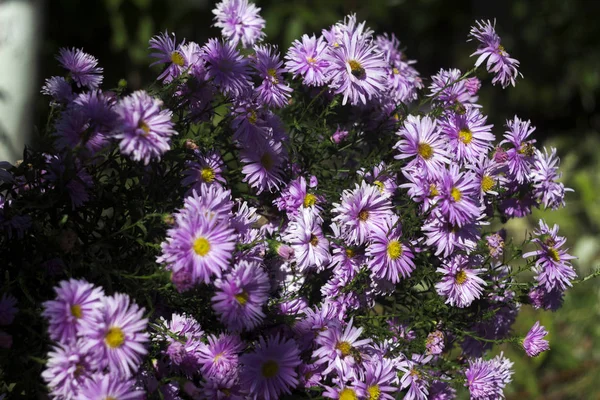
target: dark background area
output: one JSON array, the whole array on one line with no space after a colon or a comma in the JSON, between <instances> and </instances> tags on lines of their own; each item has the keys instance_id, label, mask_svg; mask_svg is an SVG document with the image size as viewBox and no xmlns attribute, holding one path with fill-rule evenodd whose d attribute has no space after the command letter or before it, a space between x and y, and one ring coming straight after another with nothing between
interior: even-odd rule
<instances>
[{"instance_id":1,"label":"dark background area","mask_svg":"<svg viewBox=\"0 0 600 400\"><path fill-rule=\"evenodd\" d=\"M427 0L418 1L386 0L276 1L256 1L266 22L267 41L279 45L283 54L293 40L305 33L318 33L353 11L377 33L395 33L402 43L409 58L417 60L416 67L428 86L430 76L442 68L459 68L464 71L472 68L475 59L469 57L477 45L465 41L475 19L497 19L496 28L507 51L520 62L524 78L505 90L489 85L490 77L485 78L480 100L497 136L502 136L504 121L516 114L537 126L536 136L538 144L555 145L562 159L565 185L576 190L567 196L567 208L555 213L536 212L531 218L511 222L507 229L521 236L543 217L549 223L559 223L576 259L580 278L600 267L600 204L597 193L600 186L600 116L598 104L600 97L600 1L572 0L507 1ZM54 58L60 47L79 47L97 57L105 71L104 89L115 87L120 79L126 79L130 90L142 88L154 80L160 70L149 68L148 41L151 36L166 30L201 45L209 38L219 36L220 31L212 26L212 0L48 0L44 11L45 34L43 39L39 83L40 88L45 78L62 73ZM600 313L600 286L596 280L590 280L569 292L563 309L555 313L541 313L525 306L513 330L524 335L537 319L549 329L552 350L535 359L528 359L517 346L504 346L503 350L515 363L514 382L506 394L513 399L596 399L600 398ZM49 103L39 96L36 120L44 122Z\"/></svg>"}]
</instances>

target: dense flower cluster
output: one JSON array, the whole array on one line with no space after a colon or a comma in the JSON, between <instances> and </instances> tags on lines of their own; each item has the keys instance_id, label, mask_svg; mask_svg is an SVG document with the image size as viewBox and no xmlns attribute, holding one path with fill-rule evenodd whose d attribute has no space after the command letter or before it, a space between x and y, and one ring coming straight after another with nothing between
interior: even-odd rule
<instances>
[{"instance_id":1,"label":"dense flower cluster","mask_svg":"<svg viewBox=\"0 0 600 400\"><path fill-rule=\"evenodd\" d=\"M525 299L536 308L557 309L576 276L563 238L541 220L530 241L537 249L525 253L526 269L535 272L535 283L517 282L511 263L522 250L510 244L506 231L489 229L492 221L528 216L534 207L555 209L566 205L555 149L536 149L532 123L515 115L506 121L505 135L499 139L477 99L485 74L479 67L487 60L486 69L503 88L516 83L519 63L504 50L493 24L479 20L469 34L478 44L474 70L443 69L430 78L428 88L394 35L377 35L353 14L316 35L304 35L283 52L266 42L259 8L245 0L223 0L213 12L222 36L203 43L181 41L166 31L149 41L153 64L161 67L156 91L101 90L102 70L94 57L78 49L62 49L58 59L69 74L48 79L42 91L52 99L48 152L34 154L20 165L0 164L0 230L17 255L36 265L46 279L57 283L55 299L42 303L49 339L53 341L42 376L53 399L133 399L142 397L172 399L278 399L285 395L308 393L334 399L453 399L460 385L468 389L472 399L501 399L512 374L512 363L502 355L489 359L491 344L520 340L528 356L547 350L546 330L537 323L523 340L512 335L511 327ZM12 323L16 299L4 294L0 303L0 326ZM8 347L5 333L0 330L0 347ZM35 203L39 196L51 206Z\"/></svg>"}]
</instances>

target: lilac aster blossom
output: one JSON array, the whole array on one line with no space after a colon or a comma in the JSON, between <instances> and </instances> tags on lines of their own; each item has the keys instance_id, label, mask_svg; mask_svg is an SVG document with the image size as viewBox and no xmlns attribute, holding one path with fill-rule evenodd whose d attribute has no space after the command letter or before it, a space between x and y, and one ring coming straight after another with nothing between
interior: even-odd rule
<instances>
[{"instance_id":1,"label":"lilac aster blossom","mask_svg":"<svg viewBox=\"0 0 600 400\"><path fill-rule=\"evenodd\" d=\"M239 358L242 368L240 374L240 379L242 386L248 388L251 399L275 400L280 398L282 394L291 394L290 390L298 386L298 375L295 368L301 364L300 353L297 345L293 339L286 339L277 335L270 337L266 340L261 336L253 352L245 354Z\"/></svg>"},{"instance_id":2,"label":"lilac aster blossom","mask_svg":"<svg viewBox=\"0 0 600 400\"><path fill-rule=\"evenodd\" d=\"M260 86L254 90L258 103L270 107L274 107L281 108L287 105L293 91L283 78L284 68L282 68L283 63L277 50L271 46L265 45L259 45L254 47L255 53L253 65L259 77L263 80Z\"/></svg>"},{"instance_id":3,"label":"lilac aster blossom","mask_svg":"<svg viewBox=\"0 0 600 400\"><path fill-rule=\"evenodd\" d=\"M99 87L103 79L103 69L97 66L99 61L96 58L80 49L75 49L61 48L59 51L59 55L56 57L62 67L69 71L69 76L76 83L78 87L86 87L90 89L95 89Z\"/></svg>"},{"instance_id":4,"label":"lilac aster blossom","mask_svg":"<svg viewBox=\"0 0 600 400\"><path fill-rule=\"evenodd\" d=\"M532 306L536 309L542 309L555 311L559 309L562 305L564 295L564 291L559 288L555 288L551 290L547 290L545 285L537 285L529 292L528 296L531 302Z\"/></svg>"},{"instance_id":5,"label":"lilac aster blossom","mask_svg":"<svg viewBox=\"0 0 600 400\"><path fill-rule=\"evenodd\" d=\"M442 280L435 285L438 294L446 298L445 303L461 308L467 307L475 300L481 297L483 288L487 284L484 280L478 276L484 270L475 268L471 268L471 262L466 256L458 254L448 260L439 268L436 271L443 274Z\"/></svg>"},{"instance_id":6,"label":"lilac aster blossom","mask_svg":"<svg viewBox=\"0 0 600 400\"><path fill-rule=\"evenodd\" d=\"M467 165L467 169L471 170L475 176L476 183L478 182L480 189L479 196L479 200L483 203L486 196L491 195L497 196L498 192L494 189L505 187L507 183L507 181L502 171L501 165L496 162L493 158L488 158L487 155L482 155L475 163Z\"/></svg>"},{"instance_id":7,"label":"lilac aster blossom","mask_svg":"<svg viewBox=\"0 0 600 400\"><path fill-rule=\"evenodd\" d=\"M535 279L549 291L557 288L564 292L568 286L572 286L571 281L577 277L576 273L569 260L577 258L567 253L568 249L560 249L566 242L566 238L558 236L558 225L554 225L551 230L540 218L539 223L539 229L534 229L533 234L538 236L531 241L540 246L540 249L523 254L523 258L536 257L535 266L533 269L536 274Z\"/></svg>"},{"instance_id":8,"label":"lilac aster blossom","mask_svg":"<svg viewBox=\"0 0 600 400\"><path fill-rule=\"evenodd\" d=\"M49 320L49 334L51 339L64 343L70 342L76 339L81 333L82 325L85 323L94 324L102 311L104 294L102 288L98 288L84 280L71 279L62 281L54 289L56 293L56 299L44 302L42 315Z\"/></svg>"},{"instance_id":9,"label":"lilac aster blossom","mask_svg":"<svg viewBox=\"0 0 600 400\"><path fill-rule=\"evenodd\" d=\"M410 360L408 359L403 360L398 366L400 371L404 372L404 374L400 380L400 389L409 389L403 399L410 400L427 400L429 392L428 388L429 386L428 380L424 379L423 374L419 369L420 366L426 364L431 360L432 356L424 356L413 354Z\"/></svg>"},{"instance_id":10,"label":"lilac aster blossom","mask_svg":"<svg viewBox=\"0 0 600 400\"><path fill-rule=\"evenodd\" d=\"M212 335L207 336L208 344L202 346L198 354L198 362L202 365L201 370L203 377L207 378L231 375L235 374L238 367L238 354L243 350L244 345L238 336L233 335L221 334L219 337Z\"/></svg>"},{"instance_id":11,"label":"lilac aster blossom","mask_svg":"<svg viewBox=\"0 0 600 400\"><path fill-rule=\"evenodd\" d=\"M280 211L285 211L290 219L302 212L302 209L308 209L317 214L321 211L321 207L318 204L324 201L323 197L310 192L305 178L301 176L289 182L286 188L281 191L281 195L272 202Z\"/></svg>"},{"instance_id":12,"label":"lilac aster blossom","mask_svg":"<svg viewBox=\"0 0 600 400\"><path fill-rule=\"evenodd\" d=\"M407 189L407 193L414 202L420 203L422 212L426 212L432 208L436 204L439 193L439 178L428 175L427 171L421 169L411 168L403 168L402 173L406 179L406 183L399 185L399 187Z\"/></svg>"},{"instance_id":13,"label":"lilac aster blossom","mask_svg":"<svg viewBox=\"0 0 600 400\"><path fill-rule=\"evenodd\" d=\"M45 80L45 84L42 88L41 93L45 95L51 96L55 101L63 104L67 104L73 100L75 96L69 83L64 77L55 76Z\"/></svg>"},{"instance_id":14,"label":"lilac aster blossom","mask_svg":"<svg viewBox=\"0 0 600 400\"><path fill-rule=\"evenodd\" d=\"M259 264L245 261L240 261L229 274L222 279L216 280L214 284L216 289L215 295L211 299L213 308L221 321L232 331L251 330L260 324L265 316L262 308L268 300L270 287L268 276Z\"/></svg>"},{"instance_id":15,"label":"lilac aster blossom","mask_svg":"<svg viewBox=\"0 0 600 400\"><path fill-rule=\"evenodd\" d=\"M486 245L489 251L490 256L494 258L498 258L502 256L504 247L504 239L500 233L494 233L486 236Z\"/></svg>"},{"instance_id":16,"label":"lilac aster blossom","mask_svg":"<svg viewBox=\"0 0 600 400\"><path fill-rule=\"evenodd\" d=\"M182 341L175 340L171 342L163 352L168 358L170 362L170 366L175 372L183 373L186 377L191 378L196 374L199 368L197 354L202 344L201 342L190 337L189 339Z\"/></svg>"},{"instance_id":17,"label":"lilac aster blossom","mask_svg":"<svg viewBox=\"0 0 600 400\"><path fill-rule=\"evenodd\" d=\"M507 120L506 125L508 129L504 135L505 139L499 144L510 143L513 147L506 151L507 165L509 174L519 183L523 183L528 177L536 150L533 144L537 140L525 140L537 129L531 125L531 122L522 120L515 116L513 120Z\"/></svg>"},{"instance_id":18,"label":"lilac aster blossom","mask_svg":"<svg viewBox=\"0 0 600 400\"><path fill-rule=\"evenodd\" d=\"M499 211L507 218L521 218L531 214L533 207L539 206L537 200L533 197L532 192L529 188L529 186L519 184L513 181L514 182L508 182L505 186L506 192L503 194L503 198L498 206Z\"/></svg>"},{"instance_id":19,"label":"lilac aster blossom","mask_svg":"<svg viewBox=\"0 0 600 400\"><path fill-rule=\"evenodd\" d=\"M487 361L480 358L473 360L469 359L469 367L465 372L467 382L464 385L468 387L472 399L477 400L504 399L504 395L503 391L506 385L511 382L513 362L505 358L502 353L491 360Z\"/></svg>"},{"instance_id":20,"label":"lilac aster blossom","mask_svg":"<svg viewBox=\"0 0 600 400\"><path fill-rule=\"evenodd\" d=\"M558 182L562 174L558 170L559 159L556 155L556 148L551 148L550 155L545 147L543 153L539 150L535 151L533 164L531 167L529 178L534 186L534 197L546 208L550 208L555 210L565 205L564 197L566 192L573 191L573 189L565 188L563 184Z\"/></svg>"},{"instance_id":21,"label":"lilac aster blossom","mask_svg":"<svg viewBox=\"0 0 600 400\"><path fill-rule=\"evenodd\" d=\"M437 101L447 106L451 106L457 104L467 104L474 103L474 99L473 96L467 88L465 81L461 79L462 75L461 71L457 69L452 69L446 70L442 69L436 74L431 77L432 82L429 88L430 92L428 96L433 98Z\"/></svg>"},{"instance_id":22,"label":"lilac aster blossom","mask_svg":"<svg viewBox=\"0 0 600 400\"><path fill-rule=\"evenodd\" d=\"M60 116L55 125L55 131L53 135L56 137L55 145L58 150L72 150L77 148L82 145L91 156L107 145L107 136L102 130L92 129L89 118L81 107L76 104L71 103Z\"/></svg>"},{"instance_id":23,"label":"lilac aster blossom","mask_svg":"<svg viewBox=\"0 0 600 400\"><path fill-rule=\"evenodd\" d=\"M370 258L368 266L374 277L381 279L386 279L394 283L398 283L401 278L407 278L411 274L415 267L413 260L414 256L411 250L402 240L402 228L398 215L392 214L386 218L382 224L373 226L370 237L370 243L367 247L366 255Z\"/></svg>"},{"instance_id":24,"label":"lilac aster blossom","mask_svg":"<svg viewBox=\"0 0 600 400\"><path fill-rule=\"evenodd\" d=\"M202 48L204 58L206 62L206 79L210 80L226 95L230 95L234 97L239 97L251 89L250 73L248 60L241 55L233 43L220 41L216 39L210 39L206 45Z\"/></svg>"},{"instance_id":25,"label":"lilac aster blossom","mask_svg":"<svg viewBox=\"0 0 600 400\"><path fill-rule=\"evenodd\" d=\"M481 81L476 77L472 77L465 80L465 87L471 96L475 96L477 94L481 87Z\"/></svg>"},{"instance_id":26,"label":"lilac aster blossom","mask_svg":"<svg viewBox=\"0 0 600 400\"><path fill-rule=\"evenodd\" d=\"M166 83L170 82L184 71L185 66L187 62L182 47L184 43L177 45L176 38L174 32L170 35L166 30L164 33L152 37L149 42L149 49L155 51L149 55L157 60L149 65L152 66L159 64L166 64L166 69L158 76L157 80L162 80Z\"/></svg>"},{"instance_id":27,"label":"lilac aster blossom","mask_svg":"<svg viewBox=\"0 0 600 400\"><path fill-rule=\"evenodd\" d=\"M444 342L444 335L442 331L436 329L436 331L429 333L426 339L426 344L427 354L434 355L438 355L442 353L445 347Z\"/></svg>"},{"instance_id":28,"label":"lilac aster blossom","mask_svg":"<svg viewBox=\"0 0 600 400\"><path fill-rule=\"evenodd\" d=\"M241 42L244 48L250 47L265 36L263 30L265 26L265 20L259 14L261 8L256 7L256 5L245 0L223 0L215 6L213 11L215 21L214 26L221 28L223 37L235 46Z\"/></svg>"},{"instance_id":29,"label":"lilac aster blossom","mask_svg":"<svg viewBox=\"0 0 600 400\"><path fill-rule=\"evenodd\" d=\"M100 370L108 366L113 373L118 371L121 376L129 378L137 372L143 356L147 354L146 344L149 340L149 334L145 332L148 322L143 316L145 310L130 300L129 296L117 292L114 296L103 297L102 301L103 305L102 312L92 320L82 320L80 334L83 338L82 351L89 352L94 359L98 361ZM82 389L82 394L87 392Z\"/></svg>"},{"instance_id":30,"label":"lilac aster blossom","mask_svg":"<svg viewBox=\"0 0 600 400\"><path fill-rule=\"evenodd\" d=\"M351 105L367 104L367 100L379 97L381 92L386 91L386 63L381 54L370 40L363 36L361 30L357 29L354 33L344 32L339 46L329 50L325 59L330 63L329 74L330 84L335 94L343 94L342 104L345 105L349 99Z\"/></svg>"},{"instance_id":31,"label":"lilac aster blossom","mask_svg":"<svg viewBox=\"0 0 600 400\"><path fill-rule=\"evenodd\" d=\"M452 112L448 112L445 117L440 121L440 131L448 136L448 152L453 155L454 160L463 163L475 163L481 156L486 155L493 144L495 137L491 131L492 125L485 125L487 117L481 113L478 108L469 106L464 114Z\"/></svg>"},{"instance_id":32,"label":"lilac aster blossom","mask_svg":"<svg viewBox=\"0 0 600 400\"><path fill-rule=\"evenodd\" d=\"M341 204L333 203L334 208L332 212L337 215L332 219L341 227L341 233L345 240L350 244L362 245L366 242L372 229L376 225L381 225L385 217L391 213L391 203L389 197L385 196L381 194L378 187L374 185L370 185L363 181L360 186L356 184L354 190L344 190L341 199Z\"/></svg>"},{"instance_id":33,"label":"lilac aster blossom","mask_svg":"<svg viewBox=\"0 0 600 400\"><path fill-rule=\"evenodd\" d=\"M13 296L9 294L4 293L0 299L0 325L5 326L12 324L13 321L18 310L16 306L17 304L17 299Z\"/></svg>"},{"instance_id":34,"label":"lilac aster blossom","mask_svg":"<svg viewBox=\"0 0 600 400\"><path fill-rule=\"evenodd\" d=\"M175 335L180 337L180 338L200 340L202 338L204 333L199 323L192 317L185 314L179 314L173 313L169 323L162 318L162 323L165 327L167 329ZM162 338L170 342L174 340L171 336L166 335Z\"/></svg>"},{"instance_id":35,"label":"lilac aster blossom","mask_svg":"<svg viewBox=\"0 0 600 400\"><path fill-rule=\"evenodd\" d=\"M248 183L252 187L257 189L257 195L266 190L272 192L278 189L282 181L282 171L285 158L285 151L281 142L269 141L263 141L260 145L243 149L240 153L240 160L245 164L242 169L244 176L243 181Z\"/></svg>"},{"instance_id":36,"label":"lilac aster blossom","mask_svg":"<svg viewBox=\"0 0 600 400\"><path fill-rule=\"evenodd\" d=\"M406 120L403 126L397 133L400 138L395 147L399 154L395 155L395 159L403 159L415 157L404 167L410 169L421 169L426 171L428 176L433 177L438 177L443 169L444 165L450 163L449 156L446 150L447 146L446 140L437 127L436 120L432 120L429 116L417 116L409 115Z\"/></svg>"},{"instance_id":37,"label":"lilac aster blossom","mask_svg":"<svg viewBox=\"0 0 600 400\"><path fill-rule=\"evenodd\" d=\"M326 43L323 37L316 38L315 35L309 36L305 33L300 40L295 40L285 56L285 69L295 77L301 76L305 85L310 86L319 86L324 85L327 80L326 74L330 63L325 59Z\"/></svg>"},{"instance_id":38,"label":"lilac aster blossom","mask_svg":"<svg viewBox=\"0 0 600 400\"><path fill-rule=\"evenodd\" d=\"M470 35L470 40L475 39L480 42L476 51L470 56L479 56L475 63L475 67L479 67L487 58L486 70L495 75L492 81L494 85L499 82L504 89L511 83L514 87L517 76L523 76L518 71L519 61L513 58L511 58L500 43L500 39L495 30L495 20L493 24L489 21L476 21L477 26L471 27Z\"/></svg>"},{"instance_id":39,"label":"lilac aster blossom","mask_svg":"<svg viewBox=\"0 0 600 400\"><path fill-rule=\"evenodd\" d=\"M181 182L183 186L190 186L190 191L193 190L200 191L200 187L202 183L211 184L217 183L222 185L226 184L223 175L225 167L222 159L220 155L217 151L209 151L204 154L197 150L194 153L194 159L186 162L186 169L183 173L184 177Z\"/></svg>"},{"instance_id":40,"label":"lilac aster blossom","mask_svg":"<svg viewBox=\"0 0 600 400\"><path fill-rule=\"evenodd\" d=\"M350 134L347 130L340 129L339 124L338 127L334 133L333 132L332 138L331 138L334 143L339 144Z\"/></svg>"},{"instance_id":41,"label":"lilac aster blossom","mask_svg":"<svg viewBox=\"0 0 600 400\"><path fill-rule=\"evenodd\" d=\"M522 342L522 346L529 357L534 357L545 351L550 349L548 341L543 338L549 333L540 324L537 320Z\"/></svg>"},{"instance_id":42,"label":"lilac aster blossom","mask_svg":"<svg viewBox=\"0 0 600 400\"><path fill-rule=\"evenodd\" d=\"M375 185L379 187L380 192L387 195L392 196L395 192L398 187L396 180L395 174L389 170L385 162L381 162L372 169L373 170L368 171L363 168L356 172L361 176L367 181L367 183Z\"/></svg>"},{"instance_id":43,"label":"lilac aster blossom","mask_svg":"<svg viewBox=\"0 0 600 400\"><path fill-rule=\"evenodd\" d=\"M319 216L315 215L310 209L304 208L289 225L286 230L286 234L282 239L291 245L294 251L294 255L299 271L303 272L315 267L320 270L329 263L330 259L329 246L329 242L325 237L321 228L322 220Z\"/></svg>"},{"instance_id":44,"label":"lilac aster blossom","mask_svg":"<svg viewBox=\"0 0 600 400\"><path fill-rule=\"evenodd\" d=\"M391 361L385 358L377 360L373 360L365 365L365 372L364 379L356 383L357 392L362 393L365 399L370 400L394 400L394 395L397 391L398 380L395 367Z\"/></svg>"},{"instance_id":45,"label":"lilac aster blossom","mask_svg":"<svg viewBox=\"0 0 600 400\"><path fill-rule=\"evenodd\" d=\"M179 212L183 218L187 218L182 214L187 214L194 218L194 214L201 216L211 221L216 220L224 221L229 219L232 213L232 209L234 204L231 199L231 192L220 185L209 185L205 183L200 183L198 192L194 188L191 194L184 199L184 207Z\"/></svg>"},{"instance_id":46,"label":"lilac aster blossom","mask_svg":"<svg viewBox=\"0 0 600 400\"><path fill-rule=\"evenodd\" d=\"M443 257L447 257L455 251L460 250L470 253L475 248L480 237L480 233L479 224L475 222L465 224L462 226L452 224L436 210L429 217L425 222L422 228L426 238L426 245L436 247L435 255L443 254Z\"/></svg>"},{"instance_id":47,"label":"lilac aster blossom","mask_svg":"<svg viewBox=\"0 0 600 400\"><path fill-rule=\"evenodd\" d=\"M135 161L143 161L146 166L152 159L159 160L164 153L170 149L170 136L178 134L173 128L172 115L171 111L162 108L162 101L149 95L144 91L137 91L124 98L115 106L115 110L119 117L118 126L113 137L118 140L121 153L129 156Z\"/></svg>"},{"instance_id":48,"label":"lilac aster blossom","mask_svg":"<svg viewBox=\"0 0 600 400\"><path fill-rule=\"evenodd\" d=\"M221 376L210 378L203 382L202 391L202 399L213 400L246 400L247 398L239 383L239 379L234 374L229 376Z\"/></svg>"},{"instance_id":49,"label":"lilac aster blossom","mask_svg":"<svg viewBox=\"0 0 600 400\"><path fill-rule=\"evenodd\" d=\"M167 268L175 273L184 270L191 274L193 281L197 283L209 283L212 276L220 277L222 272L227 269L235 246L233 231L226 222L216 218L210 219L201 214L188 212L175 214L176 223L175 227L167 231L167 240L161 244L162 254L157 258L157 262L167 264Z\"/></svg>"},{"instance_id":50,"label":"lilac aster blossom","mask_svg":"<svg viewBox=\"0 0 600 400\"><path fill-rule=\"evenodd\" d=\"M341 384L340 382L339 387L335 387L325 386L325 391L322 393L324 397L337 400L359 400L359 393L356 387L349 385Z\"/></svg>"},{"instance_id":51,"label":"lilac aster blossom","mask_svg":"<svg viewBox=\"0 0 600 400\"><path fill-rule=\"evenodd\" d=\"M475 221L481 215L481 211L478 200L480 188L472 173L461 171L456 164L452 164L448 170L444 170L442 173L437 204L442 215L447 218L448 222L454 225L461 226Z\"/></svg>"},{"instance_id":52,"label":"lilac aster blossom","mask_svg":"<svg viewBox=\"0 0 600 400\"><path fill-rule=\"evenodd\" d=\"M89 355L81 350L82 344L81 342L72 341L67 344L56 344L48 354L48 359L45 369L41 375L50 390L50 394L53 398L64 399L73 399L77 398L80 388L90 377L94 370Z\"/></svg>"},{"instance_id":53,"label":"lilac aster blossom","mask_svg":"<svg viewBox=\"0 0 600 400\"><path fill-rule=\"evenodd\" d=\"M105 93L99 90L93 90L79 95L72 101L79 107L79 111L83 113L89 120L89 129L95 134L109 135L115 126L116 115L113 109L116 102L116 96L110 93Z\"/></svg>"},{"instance_id":54,"label":"lilac aster blossom","mask_svg":"<svg viewBox=\"0 0 600 400\"><path fill-rule=\"evenodd\" d=\"M145 396L144 392L135 389L135 380L112 373L104 374L98 373L88 380L86 380L80 389L78 400L104 400L108 399L127 400L142 400Z\"/></svg>"}]
</instances>

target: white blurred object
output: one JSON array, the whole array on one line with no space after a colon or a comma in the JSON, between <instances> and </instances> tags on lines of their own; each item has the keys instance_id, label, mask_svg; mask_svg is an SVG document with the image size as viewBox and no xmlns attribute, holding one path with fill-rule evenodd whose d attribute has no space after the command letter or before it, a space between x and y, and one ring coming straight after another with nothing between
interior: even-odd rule
<instances>
[{"instance_id":1,"label":"white blurred object","mask_svg":"<svg viewBox=\"0 0 600 400\"><path fill-rule=\"evenodd\" d=\"M13 163L22 156L24 146L29 140L33 128L34 116L34 100L39 90L37 86L37 73L39 41L42 36L40 31L41 1L0 1L0 161L6 160Z\"/></svg>"}]
</instances>

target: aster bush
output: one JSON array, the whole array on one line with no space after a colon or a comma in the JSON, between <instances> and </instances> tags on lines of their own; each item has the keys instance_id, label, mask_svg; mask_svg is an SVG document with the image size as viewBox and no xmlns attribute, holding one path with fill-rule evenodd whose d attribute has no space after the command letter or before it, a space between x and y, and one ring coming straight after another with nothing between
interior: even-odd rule
<instances>
[{"instance_id":1,"label":"aster bush","mask_svg":"<svg viewBox=\"0 0 600 400\"><path fill-rule=\"evenodd\" d=\"M474 399L501 399L512 375L512 362L492 346L504 343L523 349L523 356L535 356L549 349L545 328L536 323L528 334L510 329L523 304L550 311L560 308L565 291L578 281L564 237L542 220L525 243L516 243L501 226L510 219L528 216L534 208L564 208L567 189L560 181L556 151L537 148L531 121L510 115L503 132L489 123L477 96L486 80L505 88L520 81L519 62L507 54L491 21L476 21L468 36L477 57L472 70L442 69L429 79L422 78L394 35L375 33L352 15L317 34L305 34L284 51L266 43L260 9L246 0L223 0L213 12L222 35L203 44L181 40L166 31L149 41L150 55L161 69L148 89L130 92L123 80L113 89L101 89L103 71L96 58L80 49L63 49L57 57L66 74L49 78L41 91L50 98L50 111L37 148L27 148L18 164L0 163L0 254L4 260L0 304L1 390L27 398L44 392L57 399L276 399L280 398L387 399L452 399L466 392Z\"/></svg>"}]
</instances>

